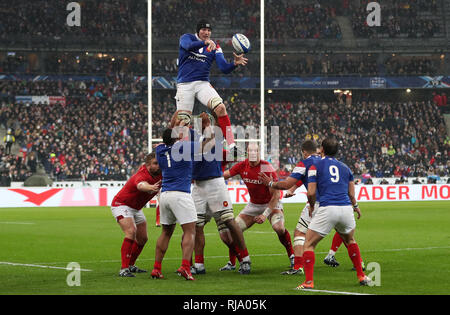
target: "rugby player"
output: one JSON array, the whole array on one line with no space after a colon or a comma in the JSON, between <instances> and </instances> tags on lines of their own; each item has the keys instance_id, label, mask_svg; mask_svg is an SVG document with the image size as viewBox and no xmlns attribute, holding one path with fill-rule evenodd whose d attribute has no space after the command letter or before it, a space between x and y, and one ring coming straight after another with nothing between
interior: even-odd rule
<instances>
[{"instance_id":1,"label":"rugby player","mask_svg":"<svg viewBox=\"0 0 450 315\"><path fill-rule=\"evenodd\" d=\"M121 259L122 265L118 276L127 277L134 277L133 273L147 272L134 265L148 239L146 219L142 209L159 191L162 178L161 173L156 157L155 153L151 153L146 156L145 163L140 168L126 183L113 199L111 207L112 213L125 235L121 249Z\"/></svg>"},{"instance_id":2,"label":"rugby player","mask_svg":"<svg viewBox=\"0 0 450 315\"><path fill-rule=\"evenodd\" d=\"M280 198L280 191L265 186L258 178L258 174L262 172L276 179L277 176L271 164L267 161L261 160L259 146L257 143L249 143L247 150L248 158L234 165L231 169L224 172L224 178L227 179L234 176L239 175L247 186L250 197L250 201L239 214L235 220L243 232L252 227L255 223L262 224L268 219L277 235L281 244L285 247L289 260L293 263L294 254L292 246L290 234L284 225L284 218L283 207ZM221 271L234 269L233 259L233 253L230 251L230 260L225 267L221 268Z\"/></svg>"},{"instance_id":3,"label":"rugby player","mask_svg":"<svg viewBox=\"0 0 450 315\"><path fill-rule=\"evenodd\" d=\"M348 166L334 158L338 151L338 141L334 138L326 138L322 143L321 149L323 152L324 158L310 168L308 172L308 187L307 196L310 207L310 214L312 214L316 201L316 194L318 191L320 205L315 212L307 231L303 255L304 261L305 281L296 289L310 289L314 288L314 281L313 277L315 258L314 250L318 243L334 228L340 235L347 246L348 254L355 268L360 285L366 286L371 285L371 279L364 274L362 268L360 250L353 236L355 231L356 225L355 219L353 213L355 211L359 220L361 213L355 198L355 191L353 175Z\"/></svg>"},{"instance_id":4,"label":"rugby player","mask_svg":"<svg viewBox=\"0 0 450 315\"><path fill-rule=\"evenodd\" d=\"M217 121L227 142L230 150L236 147L231 129L231 123L222 99L209 82L209 76L212 64L215 61L220 70L225 74L231 73L239 66L245 66L249 60L242 55L238 55L234 53L234 62L228 63L223 54L222 48L211 39L212 28L211 23L203 19L197 23L195 34L185 34L180 37L179 48L177 86L176 100L177 112L185 112L192 115L195 99L197 99L204 105L217 115L218 119Z\"/></svg>"},{"instance_id":5,"label":"rugby player","mask_svg":"<svg viewBox=\"0 0 450 315\"><path fill-rule=\"evenodd\" d=\"M193 172L192 177L194 181L192 195L195 205L198 218L196 230L195 263L191 271L196 274L202 274L206 272L204 265L204 256L203 251L205 246L204 229L205 224L213 217L215 219L221 239L238 258L240 263L240 274L249 274L251 270L251 262L242 231L234 218L232 203L223 175L223 171L222 166L224 162L223 155L223 150L221 144L211 140L208 150L205 150L200 158L195 159L193 166ZM209 134L212 138L214 135L214 118L204 112L199 115L202 119L202 129L204 135Z\"/></svg>"},{"instance_id":6,"label":"rugby player","mask_svg":"<svg viewBox=\"0 0 450 315\"><path fill-rule=\"evenodd\" d=\"M307 140L302 143L301 150L304 159L300 161L286 180L277 182L273 179L264 174L260 174L260 180L266 185L270 186L275 189L280 189L285 190L290 189L294 189L303 184L307 187L308 182L307 179L307 174L310 167L319 161L322 158L316 154L317 148L317 143L313 140ZM294 262L291 267L291 269L282 273L288 275L299 274L303 274L303 246L305 241L305 237L308 226L311 221L311 216L309 212L310 206L308 202L302 211L294 232L294 242L293 246L294 254Z\"/></svg>"},{"instance_id":7,"label":"rugby player","mask_svg":"<svg viewBox=\"0 0 450 315\"><path fill-rule=\"evenodd\" d=\"M163 278L162 271L162 262L177 222L180 224L183 231L182 240L182 260L181 265L177 272L187 280L195 280L190 271L190 260L193 251L195 239L195 228L197 217L193 200L191 194L192 164L194 159L194 155L197 150L201 150L200 144L189 140L184 137L183 133L178 134L178 128L173 129L169 128L163 132L163 143L156 147L156 156L162 171L163 176L160 200L160 222L162 226L162 232L156 243L154 267L150 277L158 279Z\"/></svg>"}]
</instances>

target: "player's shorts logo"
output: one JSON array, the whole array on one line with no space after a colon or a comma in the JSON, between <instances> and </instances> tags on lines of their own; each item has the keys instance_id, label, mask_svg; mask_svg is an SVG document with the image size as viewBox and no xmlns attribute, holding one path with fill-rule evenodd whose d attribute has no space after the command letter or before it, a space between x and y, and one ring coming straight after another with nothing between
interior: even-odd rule
<instances>
[{"instance_id":1,"label":"player's shorts logo","mask_svg":"<svg viewBox=\"0 0 450 315\"><path fill-rule=\"evenodd\" d=\"M224 207L227 207L228 206L228 202L226 201L224 201L223 204Z\"/></svg>"}]
</instances>

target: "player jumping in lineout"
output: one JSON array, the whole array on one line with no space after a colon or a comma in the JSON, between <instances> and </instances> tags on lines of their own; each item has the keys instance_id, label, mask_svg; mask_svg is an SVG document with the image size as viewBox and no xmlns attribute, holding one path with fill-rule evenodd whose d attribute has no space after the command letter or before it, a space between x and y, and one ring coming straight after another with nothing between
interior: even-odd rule
<instances>
[{"instance_id":1,"label":"player jumping in lineout","mask_svg":"<svg viewBox=\"0 0 450 315\"><path fill-rule=\"evenodd\" d=\"M196 34L185 34L180 37L177 84L177 92L175 97L177 108L177 113L183 113L192 114L195 99L197 99L215 113L223 135L227 140L228 149L233 151L236 147L231 129L231 123L225 106L222 99L209 82L209 76L212 64L215 61L220 70L225 74L232 73L239 65L246 66L248 59L243 54L239 55L234 53L234 61L230 63L226 61L221 47L211 40L211 36L212 26L207 20L200 20L197 25L196 30Z\"/></svg>"}]
</instances>

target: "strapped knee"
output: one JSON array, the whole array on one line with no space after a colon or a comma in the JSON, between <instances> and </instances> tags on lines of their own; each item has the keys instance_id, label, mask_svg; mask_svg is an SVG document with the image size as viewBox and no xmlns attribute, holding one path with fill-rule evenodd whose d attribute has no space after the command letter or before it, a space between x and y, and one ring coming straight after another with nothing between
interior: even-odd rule
<instances>
[{"instance_id":1,"label":"strapped knee","mask_svg":"<svg viewBox=\"0 0 450 315\"><path fill-rule=\"evenodd\" d=\"M284 215L281 213L277 213L273 214L270 220L272 227L273 227L279 222L285 223L284 222Z\"/></svg>"},{"instance_id":2,"label":"strapped knee","mask_svg":"<svg viewBox=\"0 0 450 315\"><path fill-rule=\"evenodd\" d=\"M303 236L295 236L294 239L293 245L294 247L299 246L303 246L305 242L305 237Z\"/></svg>"},{"instance_id":3,"label":"strapped knee","mask_svg":"<svg viewBox=\"0 0 450 315\"><path fill-rule=\"evenodd\" d=\"M235 220L235 221L243 233L247 228L247 226L245 222L242 218L238 216Z\"/></svg>"},{"instance_id":4,"label":"strapped knee","mask_svg":"<svg viewBox=\"0 0 450 315\"><path fill-rule=\"evenodd\" d=\"M223 103L223 99L219 97L213 97L208 103L209 106L208 107L213 111L221 104Z\"/></svg>"}]
</instances>

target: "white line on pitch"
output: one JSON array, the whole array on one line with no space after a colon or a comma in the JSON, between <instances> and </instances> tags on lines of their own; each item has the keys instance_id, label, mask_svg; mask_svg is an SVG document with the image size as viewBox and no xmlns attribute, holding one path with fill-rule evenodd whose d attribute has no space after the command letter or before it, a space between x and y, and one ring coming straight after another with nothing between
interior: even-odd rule
<instances>
[{"instance_id":1,"label":"white line on pitch","mask_svg":"<svg viewBox=\"0 0 450 315\"><path fill-rule=\"evenodd\" d=\"M26 225L32 225L36 223L31 222L0 222L0 224L11 224Z\"/></svg>"},{"instance_id":2,"label":"white line on pitch","mask_svg":"<svg viewBox=\"0 0 450 315\"><path fill-rule=\"evenodd\" d=\"M300 292L302 291L309 292L318 292L334 294L349 295L371 295L373 294L358 293L352 292L334 291L324 290L310 289L306 289L298 290L294 288L294 290L296 290Z\"/></svg>"},{"instance_id":3,"label":"white line on pitch","mask_svg":"<svg viewBox=\"0 0 450 315\"><path fill-rule=\"evenodd\" d=\"M372 253L377 252L395 252L406 251L421 250L444 249L449 249L450 246L444 246L442 247L435 247L415 248L391 249L371 250L367 250L363 251L363 254L368 252ZM285 256L287 253L280 253L278 254L250 254L251 257L260 257L281 256ZM97 261L83 261L79 263L116 263L121 261L119 260L99 260ZM206 259L229 258L228 254L227 256L205 256L205 260ZM68 262L46 262L41 264L51 265L52 264L64 264ZM140 261L150 261L154 260L154 258L139 258ZM177 260L180 258L175 258L165 257L164 260ZM328 252L316 252L316 254L328 254Z\"/></svg>"},{"instance_id":4,"label":"white line on pitch","mask_svg":"<svg viewBox=\"0 0 450 315\"><path fill-rule=\"evenodd\" d=\"M30 264L15 263L9 262L0 262L0 265L4 265L19 266L29 267L44 268L53 269L57 269L68 270L64 267L59 267L42 265ZM72 269L70 270L88 271L93 271L89 269L83 269L79 268L81 269Z\"/></svg>"}]
</instances>

